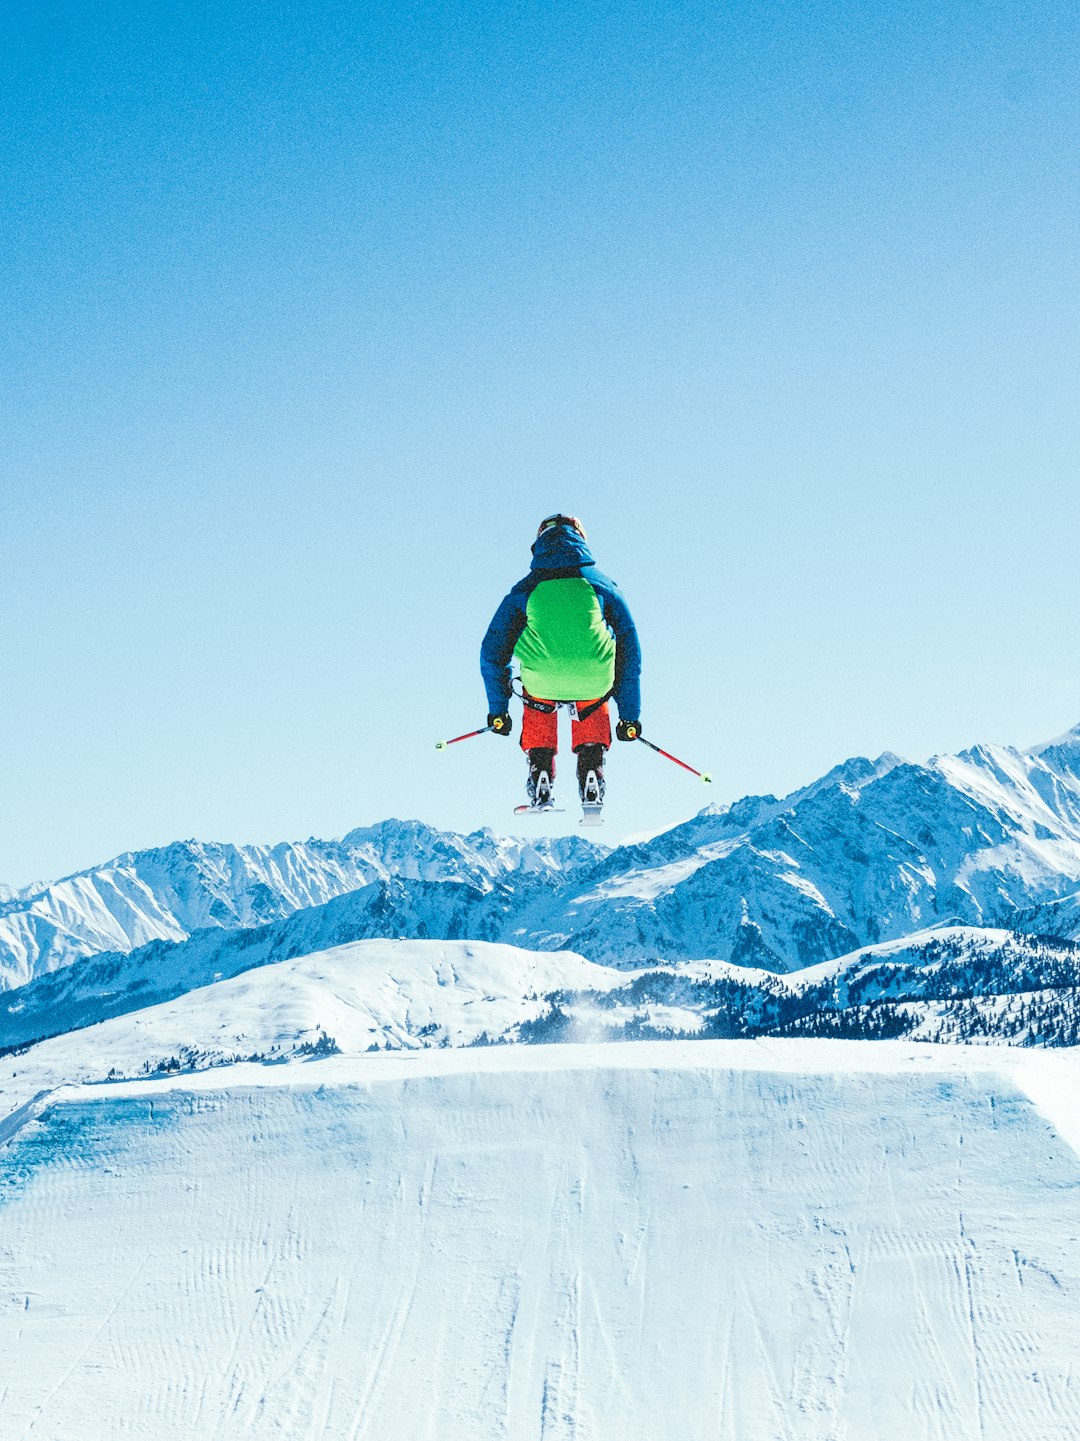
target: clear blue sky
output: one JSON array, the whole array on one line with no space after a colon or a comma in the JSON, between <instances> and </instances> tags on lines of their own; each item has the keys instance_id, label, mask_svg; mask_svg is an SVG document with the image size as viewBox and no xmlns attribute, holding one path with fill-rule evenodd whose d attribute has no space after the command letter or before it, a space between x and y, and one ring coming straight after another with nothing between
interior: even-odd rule
<instances>
[{"instance_id":1,"label":"clear blue sky","mask_svg":"<svg viewBox=\"0 0 1080 1441\"><path fill-rule=\"evenodd\" d=\"M263 841L333 834L394 814L456 828L511 827L524 767L516 747L488 737L437 756L433 741L484 721L477 648L497 601L526 568L537 519L555 507L582 515L602 567L622 584L643 636L646 733L715 774L713 795L642 748L619 747L610 762L608 839L678 821L707 800L795 787L847 755L893 749L916 758L988 738L1028 745L1080 720L1076 543L1080 530L1080 21L1071 3L777 3L269 4L9 4L1 21L0 166L0 619L0 879L20 884L178 837Z\"/></svg>"}]
</instances>

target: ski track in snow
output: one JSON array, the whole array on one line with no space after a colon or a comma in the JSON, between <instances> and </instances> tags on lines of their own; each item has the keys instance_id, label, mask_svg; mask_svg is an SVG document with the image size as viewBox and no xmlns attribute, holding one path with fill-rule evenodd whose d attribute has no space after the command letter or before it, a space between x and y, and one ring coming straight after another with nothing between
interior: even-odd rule
<instances>
[{"instance_id":1,"label":"ski track in snow","mask_svg":"<svg viewBox=\"0 0 1080 1441\"><path fill-rule=\"evenodd\" d=\"M0 1161L0 1403L5 1441L208 1437L549 1441L714 1441L1054 1441L1080 1435L1080 1160L1060 1134L1075 1129L1075 1058L820 1041L781 1043L663 1043L443 1052L220 1071L145 1083L63 1088L10 1118Z\"/></svg>"}]
</instances>

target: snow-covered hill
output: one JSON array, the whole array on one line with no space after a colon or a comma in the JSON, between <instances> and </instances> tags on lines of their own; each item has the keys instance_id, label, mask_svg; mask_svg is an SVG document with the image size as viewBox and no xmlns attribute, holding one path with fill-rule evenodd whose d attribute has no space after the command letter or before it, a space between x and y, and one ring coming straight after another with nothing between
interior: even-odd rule
<instances>
[{"instance_id":1,"label":"snow-covered hill","mask_svg":"<svg viewBox=\"0 0 1080 1441\"><path fill-rule=\"evenodd\" d=\"M235 976L181 989L173 999L135 1009L0 1056L0 1120L39 1093L69 1082L100 1082L112 1077L132 1078L163 1071L194 1071L256 1059L276 1064L291 1058L339 1053L358 1057L373 1051L468 1046L479 1041L517 1039L521 1025L548 1015L551 995L572 992L595 996L626 985L627 974L564 952L529 952L505 945L466 941L450 942L369 940L255 967Z\"/></svg>"},{"instance_id":2,"label":"snow-covered hill","mask_svg":"<svg viewBox=\"0 0 1080 1441\"><path fill-rule=\"evenodd\" d=\"M1059 899L1035 905L1020 912L1014 922L1018 927L1032 933L1052 936L1064 939L1080 939L1080 892L1075 892Z\"/></svg>"},{"instance_id":3,"label":"snow-covered hill","mask_svg":"<svg viewBox=\"0 0 1080 1441\"><path fill-rule=\"evenodd\" d=\"M521 1024L514 1038L537 1042L584 1038L593 1040L662 1037L743 1037L792 1035L873 1039L907 1037L926 1041L1061 1047L1080 1045L1080 945L1002 931L949 928L866 949L818 967L784 975L712 962L669 963L636 971L623 986L553 994L546 1012Z\"/></svg>"},{"instance_id":4,"label":"snow-covered hill","mask_svg":"<svg viewBox=\"0 0 1080 1441\"><path fill-rule=\"evenodd\" d=\"M0 1325L5 1435L174 1441L205 1435L357 1441L379 1437L721 1441L882 1441L911 1436L967 1441L1047 1441L1072 1435L1079 1410L1080 1262L1074 1235L1080 1164L1066 1138L1077 1139L1075 1058L898 1046L793 1042L503 1048L231 1068L197 1077L70 1090L27 1107L0 1150Z\"/></svg>"},{"instance_id":5,"label":"snow-covered hill","mask_svg":"<svg viewBox=\"0 0 1080 1441\"><path fill-rule=\"evenodd\" d=\"M484 890L463 882L394 880L377 882L258 928L205 929L183 942L158 941L134 950L90 957L39 977L0 996L0 1048L20 1044L139 1009L255 968L319 952L348 942L384 937L498 940L506 930L513 895L502 884Z\"/></svg>"},{"instance_id":6,"label":"snow-covered hill","mask_svg":"<svg viewBox=\"0 0 1080 1441\"><path fill-rule=\"evenodd\" d=\"M933 1041L1048 1046L1080 1046L1080 945L1000 930L957 927L928 932L865 950L787 977L795 1002L784 1007L785 1017L774 1033L858 1037L902 1037Z\"/></svg>"},{"instance_id":7,"label":"snow-covered hill","mask_svg":"<svg viewBox=\"0 0 1080 1441\"><path fill-rule=\"evenodd\" d=\"M165 1071L190 1072L253 1058L275 1063L302 1056L508 1043L776 1037L912 1038L917 1040L1060 1047L1080 1045L1080 944L1050 942L1014 933L960 928L921 934L786 976L716 961L671 963L631 971L601 965L569 952L533 952L481 941L358 941L284 958L262 945L278 927L237 934L234 971L198 974L200 938L176 948L154 947L113 960L121 972L102 975L103 961L87 961L42 978L13 994L0 1036L0 1120L37 1093L74 1079L86 1082ZM169 949L189 966L156 974L155 959ZM301 945L303 915L280 925ZM345 896L331 906L351 907L355 898ZM213 949L201 959L212 964L221 954ZM19 1012L24 998L36 1004Z\"/></svg>"}]
</instances>

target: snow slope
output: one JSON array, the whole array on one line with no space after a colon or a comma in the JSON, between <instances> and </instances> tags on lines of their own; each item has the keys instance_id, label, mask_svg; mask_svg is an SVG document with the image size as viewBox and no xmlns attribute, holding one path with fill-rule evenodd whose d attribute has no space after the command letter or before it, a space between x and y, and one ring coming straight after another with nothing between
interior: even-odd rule
<instances>
[{"instance_id":1,"label":"snow slope","mask_svg":"<svg viewBox=\"0 0 1080 1441\"><path fill-rule=\"evenodd\" d=\"M400 942L381 940L360 942L259 967L185 992L173 999L48 1039L24 1051L0 1058L0 1121L37 1095L67 1082L130 1078L167 1069L195 1070L255 1058L277 1062L327 1050L357 1056L372 1050L469 1045L483 1038L511 1036L523 1021L535 1020L547 1011L549 993L565 990L603 993L626 984L627 974L564 952L528 952L510 946L480 942Z\"/></svg>"},{"instance_id":2,"label":"snow slope","mask_svg":"<svg viewBox=\"0 0 1080 1441\"><path fill-rule=\"evenodd\" d=\"M783 976L718 962L684 962L641 968L619 989L552 996L552 1011L542 1024L526 1021L520 1031L529 1040L648 1038L665 1034L739 1038L788 1035L882 1040L903 1037L939 1042L1066 1047L1080 1045L1080 944L1000 929L949 927L920 932ZM571 1022L577 1035L559 1035L564 1021Z\"/></svg>"},{"instance_id":3,"label":"snow slope","mask_svg":"<svg viewBox=\"0 0 1080 1441\"><path fill-rule=\"evenodd\" d=\"M1035 933L1069 939L1080 939L1080 890L1056 900L1033 906L1019 914L1015 923L1022 928Z\"/></svg>"},{"instance_id":4,"label":"snow slope","mask_svg":"<svg viewBox=\"0 0 1080 1441\"><path fill-rule=\"evenodd\" d=\"M57 1440L208 1437L548 1441L897 1441L1055 1441L1075 1435L1080 1408L1080 1248L1077 1243L1076 1058L906 1046L760 1042L489 1049L239 1067L176 1080L71 1089L26 1108L0 1157L0 1396L5 1436Z\"/></svg>"},{"instance_id":5,"label":"snow slope","mask_svg":"<svg viewBox=\"0 0 1080 1441\"><path fill-rule=\"evenodd\" d=\"M921 932L785 976L715 960L628 967L599 965L571 952L538 952L486 941L362 939L385 931L387 912L413 936L430 933L435 898L453 901L457 914L444 913L443 931L460 936L498 934L488 901L471 886L413 882L409 894L419 911L393 899L398 886L376 885L256 930L202 933L182 944L157 943L122 956L88 958L0 996L0 1090L10 1050L21 1077L40 1070L43 1087L66 1075L100 1079L112 1065L127 1076L166 1062L188 1069L257 1054L280 1058L329 1041L350 1054L373 1046L463 1045L480 1038L537 1041L624 1039L669 1036L737 1037L789 1034L1068 1046L1080 1042L1080 945L1001 930L960 927Z\"/></svg>"}]
</instances>

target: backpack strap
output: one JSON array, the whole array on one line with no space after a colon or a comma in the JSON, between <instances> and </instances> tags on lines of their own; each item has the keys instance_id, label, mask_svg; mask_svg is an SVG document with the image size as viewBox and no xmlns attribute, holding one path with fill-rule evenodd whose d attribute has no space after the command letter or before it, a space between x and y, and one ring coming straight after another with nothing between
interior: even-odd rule
<instances>
[{"instance_id":1,"label":"backpack strap","mask_svg":"<svg viewBox=\"0 0 1080 1441\"><path fill-rule=\"evenodd\" d=\"M538 712L547 714L556 713L559 704L541 701L534 698L521 686L520 691L515 690L514 694L519 694L525 707Z\"/></svg>"},{"instance_id":2,"label":"backpack strap","mask_svg":"<svg viewBox=\"0 0 1080 1441\"><path fill-rule=\"evenodd\" d=\"M522 685L519 691L512 686L513 693L519 695L525 707L541 713L550 714L555 712L562 706L572 707L578 722L584 721L606 704L614 694L614 687L600 698L583 707L577 701L565 701L547 702L538 700L530 695Z\"/></svg>"},{"instance_id":3,"label":"backpack strap","mask_svg":"<svg viewBox=\"0 0 1080 1441\"><path fill-rule=\"evenodd\" d=\"M578 703L576 706L576 717L579 722L585 721L592 715L605 705L610 698L614 695L614 687L607 694L583 708Z\"/></svg>"}]
</instances>

